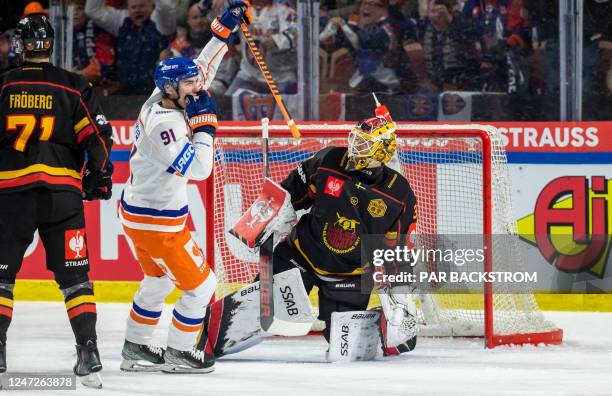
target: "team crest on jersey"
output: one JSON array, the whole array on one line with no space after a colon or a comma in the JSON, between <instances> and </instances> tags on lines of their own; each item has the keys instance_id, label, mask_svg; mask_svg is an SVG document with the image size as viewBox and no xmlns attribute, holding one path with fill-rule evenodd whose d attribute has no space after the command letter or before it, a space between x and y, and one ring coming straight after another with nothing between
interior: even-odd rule
<instances>
[{"instance_id":1,"label":"team crest on jersey","mask_svg":"<svg viewBox=\"0 0 612 396\"><path fill-rule=\"evenodd\" d=\"M85 234L84 228L80 229L70 230L65 230L65 260L66 266L80 266L88 264L87 250Z\"/></svg>"},{"instance_id":2,"label":"team crest on jersey","mask_svg":"<svg viewBox=\"0 0 612 396\"><path fill-rule=\"evenodd\" d=\"M245 90L239 94L239 98L238 99L246 121L258 121L266 117L272 119L275 111L275 103L273 95L259 95L247 90Z\"/></svg>"},{"instance_id":3,"label":"team crest on jersey","mask_svg":"<svg viewBox=\"0 0 612 396\"><path fill-rule=\"evenodd\" d=\"M328 176L328 177L325 183L325 187L324 192L325 194L333 196L337 198L340 197L342 189L344 184L344 180L336 178L332 176Z\"/></svg>"},{"instance_id":4,"label":"team crest on jersey","mask_svg":"<svg viewBox=\"0 0 612 396\"><path fill-rule=\"evenodd\" d=\"M360 238L356 232L356 226L360 223L354 219L352 219L342 216L338 213L336 213L337 219L333 224L327 223L324 225L323 232L323 241L326 247L331 251L338 254L348 253L354 250L360 242Z\"/></svg>"},{"instance_id":5,"label":"team crest on jersey","mask_svg":"<svg viewBox=\"0 0 612 396\"><path fill-rule=\"evenodd\" d=\"M386 212L387 208L387 206L383 200L381 199L372 199L369 203L367 209L370 214L373 218L379 218L384 216Z\"/></svg>"}]
</instances>

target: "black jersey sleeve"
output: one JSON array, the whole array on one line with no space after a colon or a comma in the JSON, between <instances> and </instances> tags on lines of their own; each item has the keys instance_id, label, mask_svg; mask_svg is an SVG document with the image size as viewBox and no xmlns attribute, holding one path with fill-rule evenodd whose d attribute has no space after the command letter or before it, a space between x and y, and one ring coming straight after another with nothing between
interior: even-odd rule
<instances>
[{"instance_id":1,"label":"black jersey sleeve","mask_svg":"<svg viewBox=\"0 0 612 396\"><path fill-rule=\"evenodd\" d=\"M315 154L298 165L287 177L280 185L290 193L292 204L295 210L307 209L312 205L316 191L314 184L312 182L312 178L321 164L325 156L333 147L329 147L319 151Z\"/></svg>"},{"instance_id":2,"label":"black jersey sleeve","mask_svg":"<svg viewBox=\"0 0 612 396\"><path fill-rule=\"evenodd\" d=\"M402 246L406 245L409 236L416 226L417 219L416 198L414 194L410 190L410 194L406 198L404 205L404 210L401 216L396 221L390 230L390 232L397 231L396 244Z\"/></svg>"},{"instance_id":3,"label":"black jersey sleeve","mask_svg":"<svg viewBox=\"0 0 612 396\"><path fill-rule=\"evenodd\" d=\"M409 238L410 234L416 229L417 219L417 213L416 198L411 190L404 200L404 209L401 214L391 226L385 236L384 244L387 249L393 249L397 246L410 246ZM385 263L385 272L388 274L397 274L403 272L412 272L412 267L413 263L401 261L389 261Z\"/></svg>"},{"instance_id":4,"label":"black jersey sleeve","mask_svg":"<svg viewBox=\"0 0 612 396\"><path fill-rule=\"evenodd\" d=\"M112 129L103 113L102 109L98 100L94 93L90 84L86 83L82 89L80 102L76 110L74 120L74 131L77 135L77 139L79 146L87 152L88 158L88 162L87 167L94 170L103 171L107 169L110 162L110 156L112 145Z\"/></svg>"}]
</instances>

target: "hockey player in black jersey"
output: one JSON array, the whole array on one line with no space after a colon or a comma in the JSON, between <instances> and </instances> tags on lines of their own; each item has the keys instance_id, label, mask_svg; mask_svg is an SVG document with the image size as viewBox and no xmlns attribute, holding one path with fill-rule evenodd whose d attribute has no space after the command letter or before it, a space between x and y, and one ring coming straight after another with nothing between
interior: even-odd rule
<instances>
[{"instance_id":1,"label":"hockey player in black jersey","mask_svg":"<svg viewBox=\"0 0 612 396\"><path fill-rule=\"evenodd\" d=\"M362 276L366 263L362 262L362 251L366 249L364 237L379 235L381 246L392 247L405 244L408 235L416 225L416 198L407 180L397 171L387 166L393 158L396 147L395 126L383 105L378 107L376 116L360 123L349 132L348 147L328 147L321 150L295 168L280 185L290 196L291 205L284 204L275 221L266 226L270 231L288 235L273 250L273 271L275 275L298 267L306 294L316 285L318 289L319 319L325 322L324 336L330 343L330 330L333 326L331 313L366 310L373 286L372 277ZM242 332L240 340L235 339L241 324L238 318L233 317L238 305L245 305L240 299L250 292L247 288L209 307L199 347L218 356L242 349L256 338ZM383 340L384 349L399 347L399 351L409 350L415 347L416 338L415 307L410 293L379 292L384 312L381 316L381 331L394 333L392 343ZM309 209L289 232L295 210Z\"/></svg>"},{"instance_id":2,"label":"hockey player in black jersey","mask_svg":"<svg viewBox=\"0 0 612 396\"><path fill-rule=\"evenodd\" d=\"M101 386L98 373L102 368L96 343L96 308L93 289L88 277L89 262L85 229L83 200L109 199L111 195L111 129L86 79L52 65L49 61L53 47L54 31L46 15L33 15L22 18L16 27L13 39L14 51L24 59L22 65L0 76L0 261L0 327L0 372L6 371L6 339L13 312L13 288L27 248L33 239L34 232L38 230L46 252L46 266L52 272L63 294L70 323L76 339L77 362L74 368L75 375L83 377L85 385Z\"/></svg>"}]
</instances>

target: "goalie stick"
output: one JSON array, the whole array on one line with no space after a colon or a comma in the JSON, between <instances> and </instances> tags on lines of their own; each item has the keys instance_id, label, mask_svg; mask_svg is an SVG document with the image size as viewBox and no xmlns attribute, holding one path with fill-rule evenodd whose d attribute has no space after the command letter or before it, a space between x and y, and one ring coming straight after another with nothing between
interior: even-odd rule
<instances>
[{"instance_id":1,"label":"goalie stick","mask_svg":"<svg viewBox=\"0 0 612 396\"><path fill-rule=\"evenodd\" d=\"M273 258L274 234L272 233L263 243L260 248L259 266L260 290L260 324L264 332L269 332L274 323L273 275ZM266 179L269 175L268 153L269 149L268 143L269 133L269 118L263 118L262 120L263 170L264 176ZM243 23L243 32L247 25Z\"/></svg>"},{"instance_id":2,"label":"goalie stick","mask_svg":"<svg viewBox=\"0 0 612 396\"><path fill-rule=\"evenodd\" d=\"M262 123L262 138L263 164L264 184L262 192L230 230L230 234L234 235L250 248L259 247L259 320L261 329L267 333L276 335L293 336L298 336L307 334L312 326L312 321L306 322L293 321L275 314L273 251L278 233L273 231L268 235L264 232L271 220L276 217L284 205L291 205L288 193L279 185L267 177L269 173L268 152L268 118L263 118Z\"/></svg>"},{"instance_id":3,"label":"goalie stick","mask_svg":"<svg viewBox=\"0 0 612 396\"><path fill-rule=\"evenodd\" d=\"M260 248L260 325L264 331L275 335L294 336L300 336L308 334L313 323L294 322L283 320L275 316L274 311L274 286L273 255L275 234L273 232L263 243ZM268 153L269 149L268 145L269 133L269 118L262 118L263 165L264 177L269 178L269 160Z\"/></svg>"}]
</instances>

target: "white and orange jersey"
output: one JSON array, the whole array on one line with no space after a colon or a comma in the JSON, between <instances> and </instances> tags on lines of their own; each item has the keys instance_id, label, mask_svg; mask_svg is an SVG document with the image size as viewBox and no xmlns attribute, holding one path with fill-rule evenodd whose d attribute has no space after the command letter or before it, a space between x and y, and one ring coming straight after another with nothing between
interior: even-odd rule
<instances>
[{"instance_id":1,"label":"white and orange jersey","mask_svg":"<svg viewBox=\"0 0 612 396\"><path fill-rule=\"evenodd\" d=\"M182 230L188 215L187 184L189 180L203 180L210 175L213 165L213 138L207 133L192 134L183 110L166 109L160 106L162 92L157 88L143 105L135 129L135 140L130 156L130 177L126 184L121 200L119 215L124 226L133 229L168 232L178 232ZM214 79L217 69L228 47L224 42L213 37L207 44L196 60L203 72L204 89L208 89Z\"/></svg>"}]
</instances>

